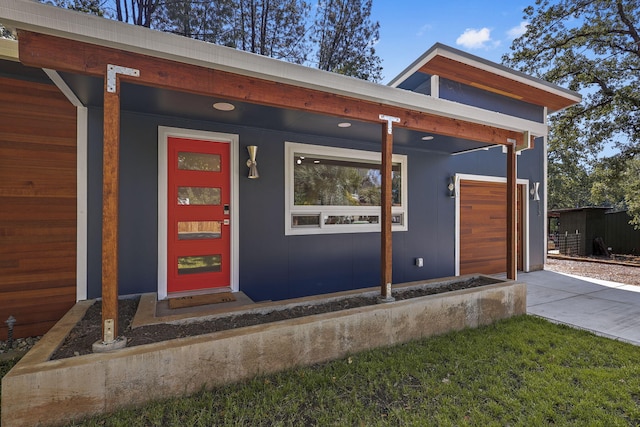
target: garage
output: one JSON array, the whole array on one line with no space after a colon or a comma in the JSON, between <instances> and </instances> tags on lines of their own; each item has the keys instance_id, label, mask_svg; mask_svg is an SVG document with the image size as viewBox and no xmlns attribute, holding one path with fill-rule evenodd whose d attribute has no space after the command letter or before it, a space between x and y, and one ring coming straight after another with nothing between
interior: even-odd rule
<instances>
[{"instance_id":1,"label":"garage","mask_svg":"<svg viewBox=\"0 0 640 427\"><path fill-rule=\"evenodd\" d=\"M459 243L459 275L475 273L490 274L497 274L506 272L507 211L506 206L507 191L506 180L502 178L480 177L476 178L460 178L458 195ZM517 269L523 271L523 244L524 240L523 229L524 222L522 204L522 195L526 188L526 184L521 184L519 179L517 195Z\"/></svg>"}]
</instances>

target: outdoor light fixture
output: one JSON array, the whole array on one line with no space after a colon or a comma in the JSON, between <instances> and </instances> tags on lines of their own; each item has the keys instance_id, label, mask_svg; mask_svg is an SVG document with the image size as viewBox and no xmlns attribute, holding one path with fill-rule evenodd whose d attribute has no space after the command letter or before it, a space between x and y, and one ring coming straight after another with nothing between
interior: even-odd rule
<instances>
[{"instance_id":1,"label":"outdoor light fixture","mask_svg":"<svg viewBox=\"0 0 640 427\"><path fill-rule=\"evenodd\" d=\"M539 188L540 183L539 182L535 182L533 183L532 183L530 191L531 199L535 201L540 201Z\"/></svg>"},{"instance_id":2,"label":"outdoor light fixture","mask_svg":"<svg viewBox=\"0 0 640 427\"><path fill-rule=\"evenodd\" d=\"M449 183L447 187L449 192L449 197L454 198L455 198L456 194L456 188L458 180L458 175L454 175L449 177Z\"/></svg>"},{"instance_id":3,"label":"outdoor light fixture","mask_svg":"<svg viewBox=\"0 0 640 427\"><path fill-rule=\"evenodd\" d=\"M257 168L256 156L258 147L254 145L246 146L249 154L249 158L246 163L249 170L248 178L255 179L259 178L259 174Z\"/></svg>"}]
</instances>

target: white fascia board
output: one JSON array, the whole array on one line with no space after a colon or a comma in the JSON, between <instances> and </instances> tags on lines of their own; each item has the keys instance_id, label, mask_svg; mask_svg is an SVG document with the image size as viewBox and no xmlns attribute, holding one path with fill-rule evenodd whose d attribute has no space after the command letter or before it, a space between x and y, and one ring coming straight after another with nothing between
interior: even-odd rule
<instances>
[{"instance_id":1,"label":"white fascia board","mask_svg":"<svg viewBox=\"0 0 640 427\"><path fill-rule=\"evenodd\" d=\"M429 96L287 62L192 39L64 9L28 0L0 0L0 22L7 26L100 45L180 62L307 88L422 112L519 132L528 131L537 136L546 135L546 128L543 124ZM383 105L380 114L385 114Z\"/></svg>"}]
</instances>

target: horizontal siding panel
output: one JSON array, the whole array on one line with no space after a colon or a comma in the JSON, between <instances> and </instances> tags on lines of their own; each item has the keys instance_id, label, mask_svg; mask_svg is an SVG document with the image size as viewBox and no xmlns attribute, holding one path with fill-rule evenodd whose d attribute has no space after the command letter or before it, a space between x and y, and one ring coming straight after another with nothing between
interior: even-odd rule
<instances>
[{"instance_id":1,"label":"horizontal siding panel","mask_svg":"<svg viewBox=\"0 0 640 427\"><path fill-rule=\"evenodd\" d=\"M0 141L10 143L32 143L36 144L44 142L42 136L18 132L12 127L9 131L0 133ZM48 135L46 137L46 144L50 146L59 146L76 147L76 141L75 136L55 137Z\"/></svg>"},{"instance_id":2,"label":"horizontal siding panel","mask_svg":"<svg viewBox=\"0 0 640 427\"><path fill-rule=\"evenodd\" d=\"M76 288L75 280L75 276L71 276L66 272L63 276L59 273L46 275L41 273L32 273L28 274L23 274L22 276L14 275L12 281L6 280L10 278L2 277L0 284L2 291L0 295L6 293L22 291L26 289L33 290L44 290L58 288Z\"/></svg>"},{"instance_id":3,"label":"horizontal siding panel","mask_svg":"<svg viewBox=\"0 0 640 427\"><path fill-rule=\"evenodd\" d=\"M68 301L71 299L75 300L75 286L66 286L62 287L53 287L46 289L26 289L0 293L0 318L3 311L7 310L9 307L20 308L28 307L33 305L33 301L40 301L40 303L51 303L53 304Z\"/></svg>"},{"instance_id":4,"label":"horizontal siding panel","mask_svg":"<svg viewBox=\"0 0 640 427\"><path fill-rule=\"evenodd\" d=\"M46 254L58 251L62 253L75 253L76 247L76 240L75 235L64 239L58 239L58 241L39 243L35 239L31 242L18 245L13 250L19 256L29 257L31 253L37 256L40 254ZM5 257L12 252L12 246L10 245L0 245L0 254Z\"/></svg>"},{"instance_id":5,"label":"horizontal siding panel","mask_svg":"<svg viewBox=\"0 0 640 427\"><path fill-rule=\"evenodd\" d=\"M18 129L24 129L26 133L39 136L40 141L46 141L49 135L56 137L64 137L75 138L75 121L70 120L66 121L55 117L45 117L37 115L25 117L25 115L17 115L3 113L4 116L10 117L10 120L0 122L0 133L6 131L10 131L14 132Z\"/></svg>"},{"instance_id":6,"label":"horizontal siding panel","mask_svg":"<svg viewBox=\"0 0 640 427\"><path fill-rule=\"evenodd\" d=\"M63 273L75 268L76 262L74 253L69 256L62 256L56 252L55 256L51 256L54 254L42 254L43 256L34 256L28 257L24 256L12 258L10 256L2 262L7 262L7 266L3 273L5 277L9 277L26 273L32 274L47 273L51 275L62 272Z\"/></svg>"},{"instance_id":7,"label":"horizontal siding panel","mask_svg":"<svg viewBox=\"0 0 640 427\"><path fill-rule=\"evenodd\" d=\"M75 220L77 212L75 204L75 200L67 198L52 198L48 197L36 198L5 197L0 205L0 220L22 220L20 219L35 220L43 219L50 220Z\"/></svg>"},{"instance_id":8,"label":"horizontal siding panel","mask_svg":"<svg viewBox=\"0 0 640 427\"><path fill-rule=\"evenodd\" d=\"M461 180L460 188L460 274L480 273L485 274L494 274L506 271L506 185L501 183L491 183L475 181Z\"/></svg>"},{"instance_id":9,"label":"horizontal siding panel","mask_svg":"<svg viewBox=\"0 0 640 427\"><path fill-rule=\"evenodd\" d=\"M14 337L44 334L76 301L76 167L76 109L55 86L0 77L0 153L0 278L0 320L12 315L17 319L14 331ZM4 322L0 322L0 339L5 339L7 331Z\"/></svg>"},{"instance_id":10,"label":"horizontal siding panel","mask_svg":"<svg viewBox=\"0 0 640 427\"><path fill-rule=\"evenodd\" d=\"M31 167L40 167L58 169L72 169L76 167L76 153L67 151L68 147L62 147L66 150L60 150L57 146L55 150L42 150L42 144L37 144L39 150L32 150L27 146L6 148L0 147L3 154L0 164L0 168L19 165L24 169L28 170Z\"/></svg>"},{"instance_id":11,"label":"horizontal siding panel","mask_svg":"<svg viewBox=\"0 0 640 427\"><path fill-rule=\"evenodd\" d=\"M74 271L51 273L37 273L31 272L9 276L3 275L0 279L0 288L3 292L0 292L0 302L5 295L4 291L11 292L15 292L18 286L27 287L32 285L41 290L45 285L54 288L61 287L73 284L75 285L75 269Z\"/></svg>"}]
</instances>

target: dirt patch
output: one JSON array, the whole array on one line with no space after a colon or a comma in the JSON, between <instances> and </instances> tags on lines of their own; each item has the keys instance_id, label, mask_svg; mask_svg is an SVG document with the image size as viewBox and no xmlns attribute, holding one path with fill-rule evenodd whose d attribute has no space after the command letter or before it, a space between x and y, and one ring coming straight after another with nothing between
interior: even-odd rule
<instances>
[{"instance_id":1,"label":"dirt patch","mask_svg":"<svg viewBox=\"0 0 640 427\"><path fill-rule=\"evenodd\" d=\"M211 320L178 324L158 324L131 329L131 322L136 312L139 299L119 300L119 329L127 339L127 346L130 347L197 335L312 315L377 304L377 296L353 296L343 299L279 309L264 313L250 313L232 314ZM83 318L71 331L61 346L50 359L60 359L92 353L92 345L101 338L101 302L97 301L89 308ZM477 277L469 280L431 286L418 287L396 290L393 294L396 300L400 300L499 283L499 280L486 277Z\"/></svg>"}]
</instances>

